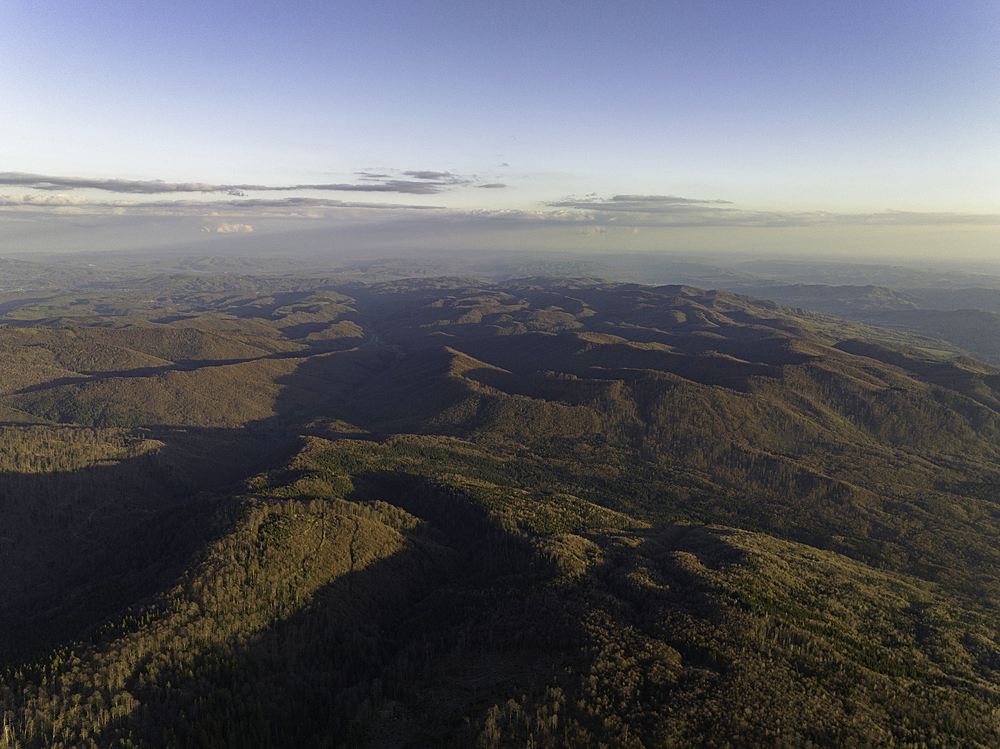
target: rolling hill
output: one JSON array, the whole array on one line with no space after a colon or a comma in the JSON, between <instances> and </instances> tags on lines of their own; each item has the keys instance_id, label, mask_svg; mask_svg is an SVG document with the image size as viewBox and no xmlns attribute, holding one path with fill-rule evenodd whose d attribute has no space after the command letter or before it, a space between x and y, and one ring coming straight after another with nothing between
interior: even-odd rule
<instances>
[{"instance_id":1,"label":"rolling hill","mask_svg":"<svg viewBox=\"0 0 1000 749\"><path fill-rule=\"evenodd\" d=\"M83 288L5 302L0 338L5 423L0 431L0 557L5 564L0 621L6 632L0 693L4 747L515 746L996 746L1000 741L999 551L1000 371L942 341L722 291L548 278L488 283L461 277L362 283L334 278L163 276L104 285L98 302Z\"/></svg>"}]
</instances>

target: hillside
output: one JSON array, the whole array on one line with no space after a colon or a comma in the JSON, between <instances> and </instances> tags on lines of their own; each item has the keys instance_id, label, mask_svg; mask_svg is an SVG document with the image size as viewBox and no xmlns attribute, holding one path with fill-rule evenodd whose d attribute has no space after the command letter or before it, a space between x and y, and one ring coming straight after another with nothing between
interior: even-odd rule
<instances>
[{"instance_id":1,"label":"hillside","mask_svg":"<svg viewBox=\"0 0 1000 749\"><path fill-rule=\"evenodd\" d=\"M803 308L905 333L925 335L945 341L987 362L996 363L1000 360L1000 346L997 342L1000 331L1000 292L992 288L911 288L903 291L877 286L833 286L814 284L772 284L762 285L738 285L743 292Z\"/></svg>"},{"instance_id":2,"label":"hillside","mask_svg":"<svg viewBox=\"0 0 1000 749\"><path fill-rule=\"evenodd\" d=\"M0 651L4 746L166 747L209 746L996 746L1000 741L999 572L1000 371L944 342L722 291L541 278L493 283L453 278L357 283L325 278L172 276L78 290L0 301L4 423L0 436L3 583L0 625L13 635Z\"/></svg>"}]
</instances>

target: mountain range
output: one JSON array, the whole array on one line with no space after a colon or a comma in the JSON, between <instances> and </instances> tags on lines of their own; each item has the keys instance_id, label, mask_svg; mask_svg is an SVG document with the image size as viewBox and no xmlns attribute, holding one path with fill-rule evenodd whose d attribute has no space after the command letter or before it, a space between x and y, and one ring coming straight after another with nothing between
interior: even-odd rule
<instances>
[{"instance_id":1,"label":"mountain range","mask_svg":"<svg viewBox=\"0 0 1000 749\"><path fill-rule=\"evenodd\" d=\"M966 312L956 291L780 283L728 276L760 294L554 276L490 280L468 276L375 279L354 273L237 273L206 260L202 267L149 276L117 268L18 275L0 299L0 592L2 747L340 747L998 746L1000 717L1000 504L1000 373L990 329L995 293L984 287Z\"/></svg>"}]
</instances>

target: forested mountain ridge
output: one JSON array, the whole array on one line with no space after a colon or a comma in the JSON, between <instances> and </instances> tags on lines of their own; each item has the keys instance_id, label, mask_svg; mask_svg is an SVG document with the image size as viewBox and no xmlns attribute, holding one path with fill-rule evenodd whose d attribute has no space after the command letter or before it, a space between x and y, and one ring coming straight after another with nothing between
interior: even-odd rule
<instances>
[{"instance_id":1,"label":"forested mountain ridge","mask_svg":"<svg viewBox=\"0 0 1000 749\"><path fill-rule=\"evenodd\" d=\"M900 290L870 285L862 286L831 286L815 284L743 284L738 287L745 293L858 321L865 324L912 332L916 332L945 340L992 364L1000 361L1000 346L997 342L1000 329L1000 292L993 288L920 288Z\"/></svg>"},{"instance_id":2,"label":"forested mountain ridge","mask_svg":"<svg viewBox=\"0 0 1000 749\"><path fill-rule=\"evenodd\" d=\"M361 284L322 278L175 277L0 302L3 428L0 438L4 604L3 742L8 746L755 746L994 746L1000 743L998 485L1000 372L947 344L726 292L552 279L485 283L461 277Z\"/></svg>"}]
</instances>

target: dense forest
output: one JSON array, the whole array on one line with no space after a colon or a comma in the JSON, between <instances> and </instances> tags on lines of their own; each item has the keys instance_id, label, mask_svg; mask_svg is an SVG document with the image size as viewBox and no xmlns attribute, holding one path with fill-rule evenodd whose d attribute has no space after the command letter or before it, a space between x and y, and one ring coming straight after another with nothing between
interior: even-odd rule
<instances>
[{"instance_id":1,"label":"dense forest","mask_svg":"<svg viewBox=\"0 0 1000 749\"><path fill-rule=\"evenodd\" d=\"M0 716L0 747L49 747L991 747L1000 745L1000 369L970 356L959 338L884 327L724 291L548 277L490 282L464 277L381 279L300 273L242 274L209 267L154 276L121 273L41 274L0 295Z\"/></svg>"}]
</instances>

